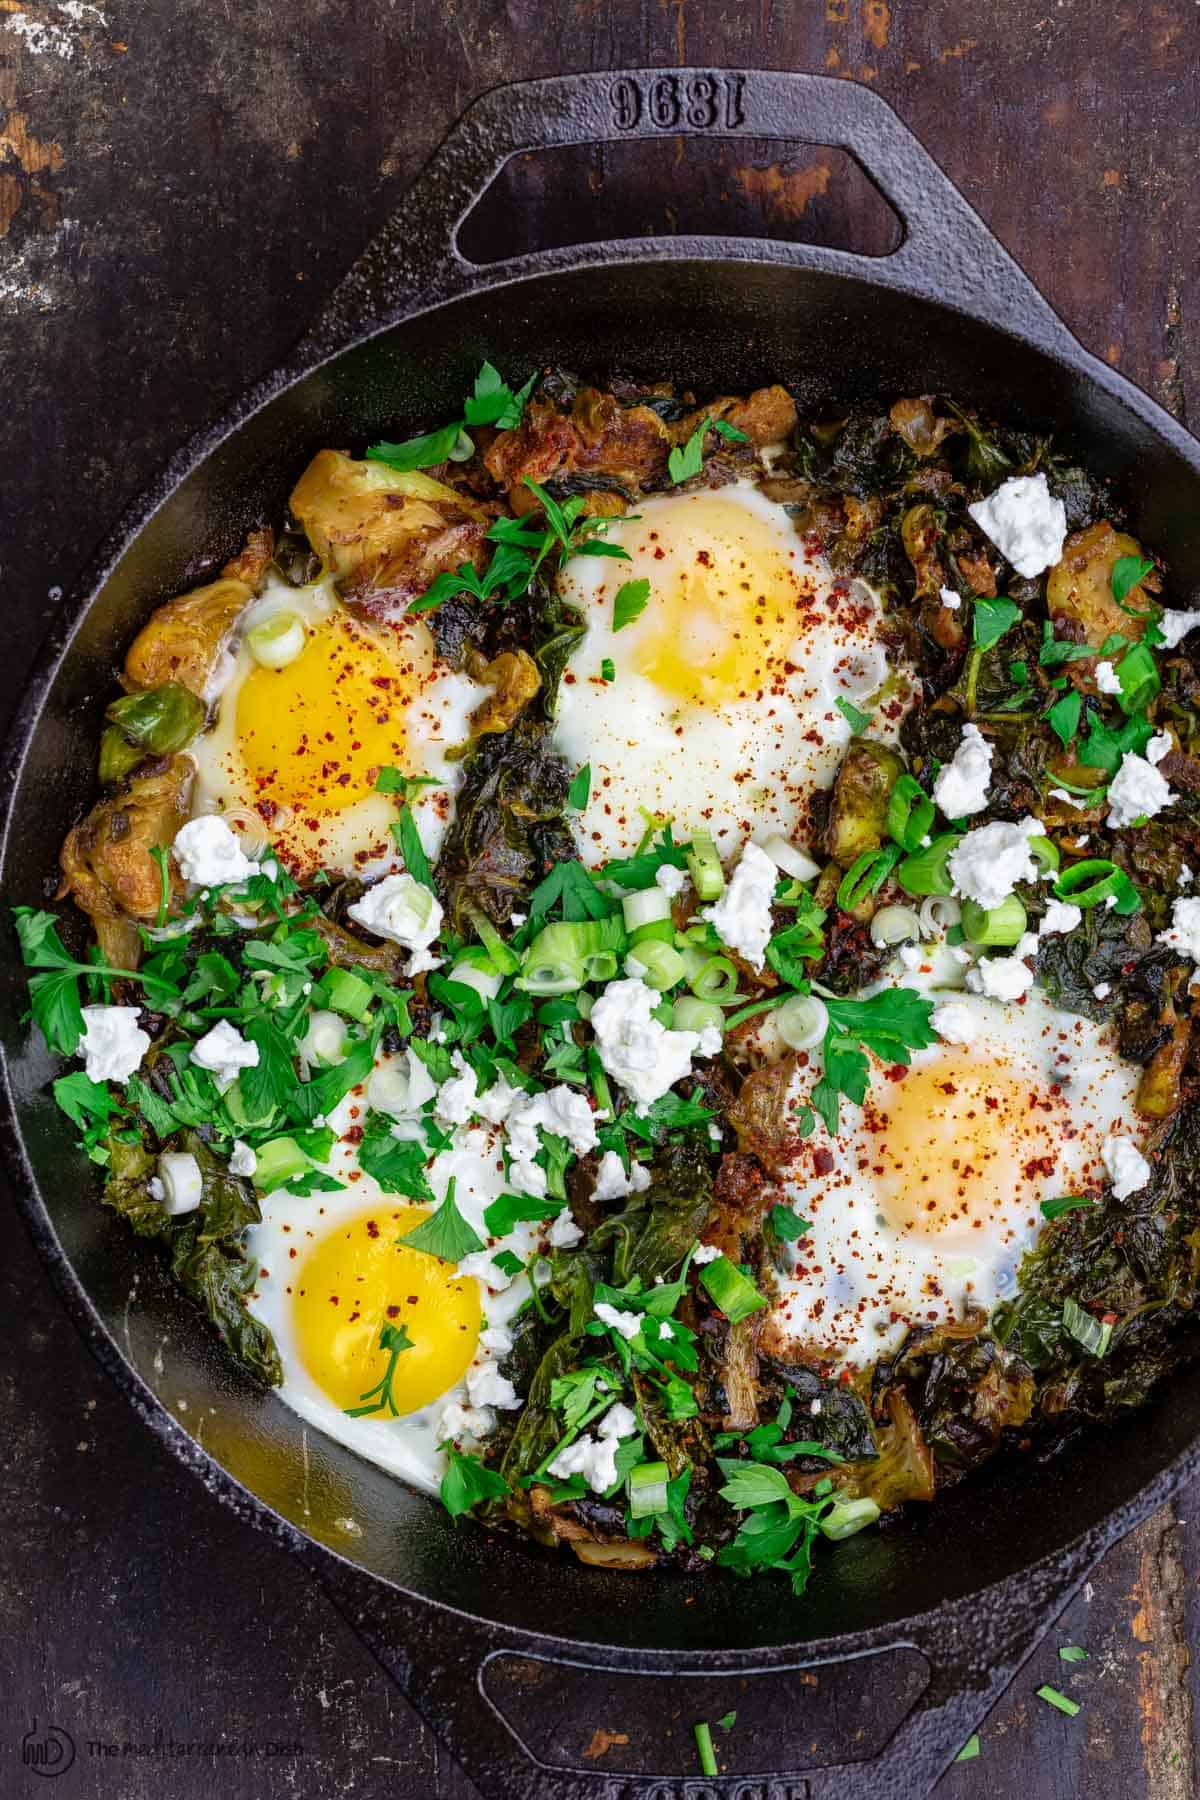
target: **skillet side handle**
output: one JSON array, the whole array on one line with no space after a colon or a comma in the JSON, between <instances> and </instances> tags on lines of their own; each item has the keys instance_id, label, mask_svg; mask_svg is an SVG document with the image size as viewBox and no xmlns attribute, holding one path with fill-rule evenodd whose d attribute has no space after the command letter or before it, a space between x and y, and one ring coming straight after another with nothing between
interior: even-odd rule
<instances>
[{"instance_id":1,"label":"skillet side handle","mask_svg":"<svg viewBox=\"0 0 1200 1800\"><path fill-rule=\"evenodd\" d=\"M633 262L664 257L764 261L861 277L967 311L1050 351L1076 343L1068 329L891 107L870 89L846 80L798 72L679 69L581 73L511 84L486 92L462 114L394 215L343 280L291 359L297 370L448 298L615 256ZM839 146L852 154L894 207L904 227L903 241L890 256L868 258L819 246L706 236L652 238L537 252L484 267L469 262L456 247L459 226L512 155L560 146L693 136L790 140Z\"/></svg>"},{"instance_id":2,"label":"skillet side handle","mask_svg":"<svg viewBox=\"0 0 1200 1800\"><path fill-rule=\"evenodd\" d=\"M537 1638L404 1596L309 1542L299 1554L356 1634L488 1800L882 1800L885 1795L924 1800L1021 1667L1091 1565L1086 1552L909 1623L902 1631L839 1657L836 1647L709 1655L681 1668L678 1656ZM833 1762L812 1749L811 1723L796 1718L792 1766L766 1770L753 1766L753 1740L713 1731L719 1760L741 1763L745 1772L704 1777L692 1744L692 1723L747 1705L746 1688L758 1679L769 1682L768 1704L788 1706L783 1689L789 1673L824 1691L842 1743L874 1717L875 1655L917 1650L930 1668L927 1686L895 1709L900 1721L877 1754L864 1760ZM563 1708L576 1766L553 1765L536 1757L488 1691L489 1665L508 1656L546 1665L555 1682L550 1690L539 1688L538 1706L562 1707L561 1688L569 1682L577 1701ZM579 1762L592 1726L618 1723L632 1742L663 1745L666 1716L683 1717L672 1741L678 1766L668 1774L627 1772L613 1761ZM615 1674L636 1678L623 1688L617 1720L587 1701L588 1686Z\"/></svg>"}]
</instances>

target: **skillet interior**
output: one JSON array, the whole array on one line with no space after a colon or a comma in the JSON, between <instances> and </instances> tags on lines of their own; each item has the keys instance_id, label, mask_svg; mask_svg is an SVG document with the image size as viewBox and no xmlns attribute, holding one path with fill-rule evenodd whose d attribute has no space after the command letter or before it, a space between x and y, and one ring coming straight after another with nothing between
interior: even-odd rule
<instances>
[{"instance_id":1,"label":"skillet interior","mask_svg":"<svg viewBox=\"0 0 1200 1800\"><path fill-rule=\"evenodd\" d=\"M1030 426L1052 428L1094 468L1121 476L1142 537L1168 557L1177 601L1200 590L1200 537L1193 530L1200 464L1094 372L1075 370L949 308L827 273L736 262L631 262L527 280L440 307L349 351L283 391L201 461L139 531L95 597L42 701L34 735L18 765L3 866L4 900L40 904L53 887L56 846L89 797L99 718L125 644L147 612L232 551L256 519L278 516L293 478L320 445L359 447L364 438L441 414L484 357L521 372L532 354L578 369L676 376L703 391L745 390L774 378L794 383L803 408L845 411L914 391L942 390ZM55 1233L104 1329L144 1381L212 1457L269 1508L371 1573L423 1597L517 1628L642 1649L751 1649L882 1628L997 1581L1066 1546L1136 1494L1200 1435L1200 1390L1183 1381L1116 1431L1077 1440L1048 1465L999 1467L883 1533L863 1534L821 1558L801 1606L783 1583L606 1577L449 1523L439 1508L307 1431L278 1400L254 1393L222 1359L155 1259L99 1208L66 1122L42 1092L52 1068L22 1027L23 979L10 958L3 974L2 1038L29 1166Z\"/></svg>"}]
</instances>

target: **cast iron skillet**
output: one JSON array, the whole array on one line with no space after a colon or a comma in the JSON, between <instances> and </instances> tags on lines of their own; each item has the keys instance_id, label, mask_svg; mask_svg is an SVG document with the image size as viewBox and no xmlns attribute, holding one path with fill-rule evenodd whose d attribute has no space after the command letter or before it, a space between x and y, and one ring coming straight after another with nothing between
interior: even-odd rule
<instances>
[{"instance_id":1,"label":"cast iron skillet","mask_svg":"<svg viewBox=\"0 0 1200 1800\"><path fill-rule=\"evenodd\" d=\"M466 112L400 213L368 251L295 355L183 452L101 551L61 617L20 710L3 766L2 872L5 901L41 903L52 885L57 844L86 801L100 716L125 644L150 609L236 549L251 523L279 515L292 482L316 447L360 442L442 413L484 357L523 370L531 355L577 368L675 374L704 393L790 379L805 407L850 410L914 391L942 390L1065 437L1090 464L1126 482L1142 536L1168 557L1181 600L1200 579L1200 446L1143 394L1082 349L885 104L863 87L802 74L684 71L569 76L496 90ZM1200 1468L1200 1389L1188 1381L1104 1437L1078 1438L1052 1461L1000 1466L912 1518L821 1555L808 1595L796 1603L785 1582L606 1575L450 1523L439 1508L306 1429L280 1402L242 1381L123 1225L104 1214L45 1086L53 1070L23 1024L24 984L11 947L2 972L6 1150L21 1205L82 1329L144 1419L226 1504L279 1536L325 1583L377 1655L489 1797L585 1800L722 1794L788 1800L924 1794L1101 1551ZM902 245L883 260L791 244L689 237L556 249L480 269L455 249L457 226L509 156L528 148L702 132L842 145L873 175L906 226ZM720 1745L736 1775L716 1782L694 1778L690 1722L737 1706L739 1725ZM590 1762L562 1723L565 1691L586 1681L591 1721L630 1737Z\"/></svg>"}]
</instances>

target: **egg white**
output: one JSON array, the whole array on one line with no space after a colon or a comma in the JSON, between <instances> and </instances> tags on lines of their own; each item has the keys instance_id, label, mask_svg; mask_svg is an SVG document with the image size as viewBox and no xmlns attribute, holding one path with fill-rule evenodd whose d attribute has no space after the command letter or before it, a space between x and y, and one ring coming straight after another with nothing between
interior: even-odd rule
<instances>
[{"instance_id":1,"label":"egg white","mask_svg":"<svg viewBox=\"0 0 1200 1800\"><path fill-rule=\"evenodd\" d=\"M256 1286L247 1300L248 1310L272 1331L285 1375L277 1393L300 1417L365 1458L426 1492L437 1492L446 1459L437 1447L446 1434L438 1425L451 1401L467 1406L466 1376L421 1408L395 1419L384 1414L355 1418L333 1402L307 1371L298 1340L292 1304L295 1275L309 1252L326 1237L375 1206L381 1214L412 1203L386 1193L360 1167L353 1131L367 1111L361 1087L345 1098L327 1121L338 1136L324 1169L347 1186L343 1191L296 1196L281 1189L261 1197L262 1222L250 1230L247 1253L258 1269ZM491 1257L506 1249L526 1261L545 1228L521 1221L504 1239L489 1239L482 1217L486 1208L505 1189L500 1134L494 1127L457 1127L450 1147L439 1154L427 1174L436 1200L443 1201L450 1178L456 1181L455 1200L460 1213L486 1244ZM522 1274L510 1283L494 1267L462 1277L478 1285L485 1328L508 1324L529 1298L529 1278ZM493 1355L477 1345L470 1367L477 1367ZM366 1389L380 1372L375 1368L363 1378ZM376 1061L381 1068L393 1059L382 1054Z\"/></svg>"},{"instance_id":2,"label":"egg white","mask_svg":"<svg viewBox=\"0 0 1200 1800\"><path fill-rule=\"evenodd\" d=\"M872 1057L871 1085L864 1107L841 1102L841 1131L832 1139L819 1123L809 1139L796 1138L788 1153L783 1184L785 1200L811 1227L791 1246L768 1331L774 1347L837 1366L863 1367L894 1351L910 1327L960 1319L968 1308L991 1309L1014 1292L1020 1259L1035 1243L1044 1222L1039 1202L1069 1193L1099 1192L1106 1178L1099 1150L1106 1134L1128 1133L1139 1072L1120 1058L1108 1029L1053 1007L1036 990L1017 1006L954 991L954 1002L974 1015L974 1041L965 1047L941 1042L913 1053L911 1070L886 1070ZM801 1106L821 1072L820 1052L809 1052L793 1083L792 1101Z\"/></svg>"},{"instance_id":3,"label":"egg white","mask_svg":"<svg viewBox=\"0 0 1200 1800\"><path fill-rule=\"evenodd\" d=\"M307 816L303 807L280 797L248 768L238 720L238 703L245 681L259 669L246 643L247 630L282 611L299 615L311 635L340 617L364 643L372 644L393 664L391 697L402 747L395 756L406 776L430 776L438 786L421 790L413 802L422 839L430 855L437 855L450 814L450 798L461 783L459 764L448 754L470 738L470 716L489 690L438 661L427 624L407 617L387 625L353 619L338 600L330 579L293 589L276 576L244 613L212 679L207 697L216 715L206 731L189 748L197 769L192 805L193 815L223 812L243 835L271 841L294 873L301 877L322 868L373 878L401 867L388 827L397 815L395 797L369 792L338 809ZM309 697L315 737L323 717L337 716L338 693L320 687ZM319 759L313 755L314 788L318 785Z\"/></svg>"},{"instance_id":4,"label":"egg white","mask_svg":"<svg viewBox=\"0 0 1200 1800\"><path fill-rule=\"evenodd\" d=\"M839 696L872 715L872 735L894 739L910 698L908 677L884 643L881 603L865 582L837 582L824 557L802 539L787 511L746 480L723 488L649 499L606 533L631 559L576 555L561 570L560 591L586 620L587 634L568 664L560 695L554 742L571 765L591 765L591 797L576 826L582 855L591 864L628 853L654 814L673 817L677 839L708 828L725 855L753 831L776 831L804 843L811 838L809 807L815 792L831 785L853 730L835 704ZM613 631L614 598L622 584L643 578L650 582L649 602L638 618ZM614 664L615 680L602 678L605 659Z\"/></svg>"}]
</instances>

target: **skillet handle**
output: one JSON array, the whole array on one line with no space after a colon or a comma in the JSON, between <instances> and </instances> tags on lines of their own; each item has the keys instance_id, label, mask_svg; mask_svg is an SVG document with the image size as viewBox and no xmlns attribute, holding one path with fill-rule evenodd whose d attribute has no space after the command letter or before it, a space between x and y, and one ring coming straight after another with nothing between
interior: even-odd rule
<instances>
[{"instance_id":1,"label":"skillet handle","mask_svg":"<svg viewBox=\"0 0 1200 1800\"><path fill-rule=\"evenodd\" d=\"M357 1635L474 1782L483 1800L899 1800L923 1800L1004 1691L1094 1560L1086 1549L910 1623L899 1633L848 1655L833 1646L682 1657L530 1636L404 1595L308 1541L298 1552ZM732 1772L706 1778L700 1770L693 1725L709 1720L719 1763ZM730 1710L739 1715L728 1733L716 1724Z\"/></svg>"},{"instance_id":2,"label":"skillet handle","mask_svg":"<svg viewBox=\"0 0 1200 1800\"><path fill-rule=\"evenodd\" d=\"M872 90L847 80L796 72L684 69L578 73L511 84L484 93L459 119L397 211L345 278L299 347L293 366L320 359L449 298L617 256L626 261L681 259L752 260L852 276L956 307L1009 330L1045 350L1075 342L1051 307L888 104ZM891 203L904 227L902 243L889 255L872 258L814 245L688 235L544 250L482 267L467 260L456 245L460 225L506 162L515 154L554 147L684 136L771 138L840 146L853 155Z\"/></svg>"}]
</instances>

